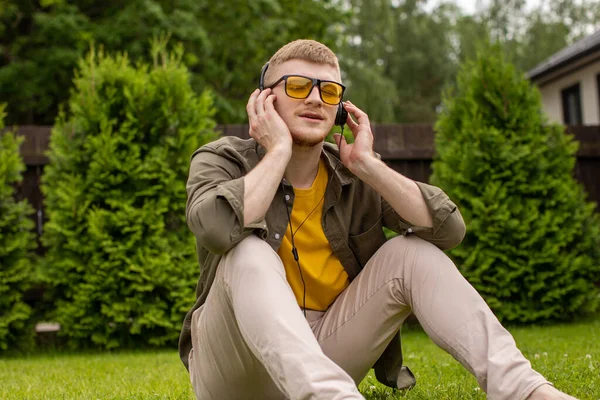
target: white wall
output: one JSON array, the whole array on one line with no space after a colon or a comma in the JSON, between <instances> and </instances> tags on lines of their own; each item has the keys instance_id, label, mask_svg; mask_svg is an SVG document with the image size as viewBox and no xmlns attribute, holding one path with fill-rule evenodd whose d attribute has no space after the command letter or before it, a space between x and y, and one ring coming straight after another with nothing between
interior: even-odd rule
<instances>
[{"instance_id":1,"label":"white wall","mask_svg":"<svg viewBox=\"0 0 600 400\"><path fill-rule=\"evenodd\" d=\"M543 83L539 87L542 97L543 108L549 119L554 122L563 123L562 97L561 91L579 82L580 87L583 121L584 125L600 125L600 111L599 90L597 80L597 75L600 74L600 60L597 61L569 74L547 83Z\"/></svg>"}]
</instances>

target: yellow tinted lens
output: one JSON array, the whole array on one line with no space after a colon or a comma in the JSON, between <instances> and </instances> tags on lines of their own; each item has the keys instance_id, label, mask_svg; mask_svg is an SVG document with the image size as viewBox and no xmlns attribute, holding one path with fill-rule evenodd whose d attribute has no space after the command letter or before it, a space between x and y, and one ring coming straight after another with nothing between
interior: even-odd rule
<instances>
[{"instance_id":1,"label":"yellow tinted lens","mask_svg":"<svg viewBox=\"0 0 600 400\"><path fill-rule=\"evenodd\" d=\"M326 103L333 104L337 104L341 101L343 89L340 85L335 83L329 82L322 82L321 85L321 92L322 100Z\"/></svg>"},{"instance_id":2,"label":"yellow tinted lens","mask_svg":"<svg viewBox=\"0 0 600 400\"><path fill-rule=\"evenodd\" d=\"M286 92L288 96L295 98L306 98L310 92L312 85L312 80L302 77L292 76L287 78L286 83Z\"/></svg>"}]
</instances>

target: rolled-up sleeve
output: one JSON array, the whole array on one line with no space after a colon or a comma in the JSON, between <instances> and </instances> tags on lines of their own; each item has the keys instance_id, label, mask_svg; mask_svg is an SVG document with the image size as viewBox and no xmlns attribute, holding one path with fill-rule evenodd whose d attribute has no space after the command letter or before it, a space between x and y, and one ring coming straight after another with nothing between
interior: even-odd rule
<instances>
[{"instance_id":1,"label":"rolled-up sleeve","mask_svg":"<svg viewBox=\"0 0 600 400\"><path fill-rule=\"evenodd\" d=\"M187 193L186 218L188 226L197 238L200 244L213 254L224 254L246 237L254 233L264 238L267 234L267 226L264 218L244 226L244 175L242 166L224 157L206 150L197 152L192 158L189 175L186 187Z\"/></svg>"},{"instance_id":2,"label":"rolled-up sleeve","mask_svg":"<svg viewBox=\"0 0 600 400\"><path fill-rule=\"evenodd\" d=\"M416 182L422 194L433 221L432 227L422 227L412 225L397 214L393 209L386 201L382 199L382 209L384 216L384 223L391 229L403 235L414 234L432 243L443 250L447 250L457 246L462 242L466 232L466 227L461 214L458 208L440 188L420 182Z\"/></svg>"}]
</instances>

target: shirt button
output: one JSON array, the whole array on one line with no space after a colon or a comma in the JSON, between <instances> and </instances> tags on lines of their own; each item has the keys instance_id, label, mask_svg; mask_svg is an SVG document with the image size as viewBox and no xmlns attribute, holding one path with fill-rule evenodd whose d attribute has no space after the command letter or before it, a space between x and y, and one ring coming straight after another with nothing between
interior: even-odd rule
<instances>
[{"instance_id":1,"label":"shirt button","mask_svg":"<svg viewBox=\"0 0 600 400\"><path fill-rule=\"evenodd\" d=\"M275 233L274 237L276 238L274 239L280 239L280 234L279 233Z\"/></svg>"},{"instance_id":2,"label":"shirt button","mask_svg":"<svg viewBox=\"0 0 600 400\"><path fill-rule=\"evenodd\" d=\"M290 200L290 195L285 194L287 195L285 195L285 200L288 201Z\"/></svg>"}]
</instances>

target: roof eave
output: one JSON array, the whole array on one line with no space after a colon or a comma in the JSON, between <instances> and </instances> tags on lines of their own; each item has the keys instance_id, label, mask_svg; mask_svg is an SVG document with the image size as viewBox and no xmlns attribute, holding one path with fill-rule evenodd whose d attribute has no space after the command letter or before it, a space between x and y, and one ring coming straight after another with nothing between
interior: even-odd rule
<instances>
[{"instance_id":1,"label":"roof eave","mask_svg":"<svg viewBox=\"0 0 600 400\"><path fill-rule=\"evenodd\" d=\"M586 57L596 52L600 52L600 43L595 45L562 61L558 63L545 66L542 64L534 68L526 73L527 78L533 81L538 80L541 78L565 67L581 58Z\"/></svg>"}]
</instances>

